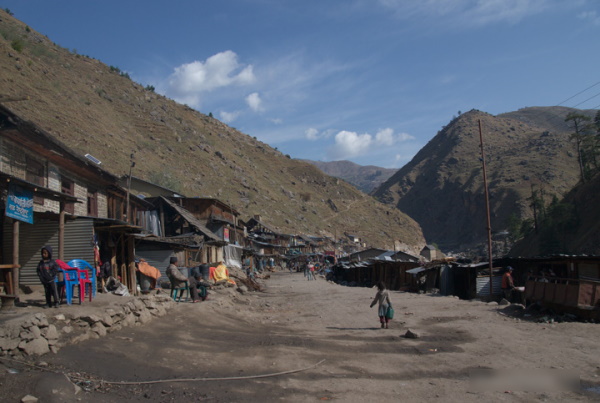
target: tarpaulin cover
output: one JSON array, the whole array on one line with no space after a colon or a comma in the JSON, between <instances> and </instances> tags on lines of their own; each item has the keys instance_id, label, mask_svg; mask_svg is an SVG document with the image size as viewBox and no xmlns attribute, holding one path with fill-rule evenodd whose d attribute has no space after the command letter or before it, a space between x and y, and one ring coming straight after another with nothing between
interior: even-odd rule
<instances>
[{"instance_id":1,"label":"tarpaulin cover","mask_svg":"<svg viewBox=\"0 0 600 403\"><path fill-rule=\"evenodd\" d=\"M161 276L161 275L160 271L156 268L152 266L145 261L141 260L138 264L138 270L143 274L147 276L156 280Z\"/></svg>"},{"instance_id":2,"label":"tarpaulin cover","mask_svg":"<svg viewBox=\"0 0 600 403\"><path fill-rule=\"evenodd\" d=\"M233 245L227 245L223 248L224 258L224 262L227 267L234 267L240 269L242 268L242 256L243 248L239 246Z\"/></svg>"}]
</instances>

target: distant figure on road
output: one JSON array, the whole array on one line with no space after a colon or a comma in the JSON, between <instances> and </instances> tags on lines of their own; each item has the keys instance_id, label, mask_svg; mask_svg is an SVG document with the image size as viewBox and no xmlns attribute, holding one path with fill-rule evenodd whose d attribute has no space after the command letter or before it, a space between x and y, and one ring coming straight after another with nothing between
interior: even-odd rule
<instances>
[{"instance_id":1,"label":"distant figure on road","mask_svg":"<svg viewBox=\"0 0 600 403\"><path fill-rule=\"evenodd\" d=\"M387 315L388 308L392 306L389 296L388 290L386 289L383 280L377 283L378 290L374 299L370 305L371 309L376 303L379 303L378 311L378 315L380 320L381 328L388 328L389 319Z\"/></svg>"},{"instance_id":2,"label":"distant figure on road","mask_svg":"<svg viewBox=\"0 0 600 403\"><path fill-rule=\"evenodd\" d=\"M315 280L314 273L314 265L311 260L307 265L307 276L309 281L311 280Z\"/></svg>"}]
</instances>

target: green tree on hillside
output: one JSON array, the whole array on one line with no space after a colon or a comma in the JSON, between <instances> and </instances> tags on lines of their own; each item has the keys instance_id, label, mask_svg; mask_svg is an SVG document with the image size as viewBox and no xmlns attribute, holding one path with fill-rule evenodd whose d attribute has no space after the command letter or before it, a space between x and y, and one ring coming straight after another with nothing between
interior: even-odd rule
<instances>
[{"instance_id":1,"label":"green tree on hillside","mask_svg":"<svg viewBox=\"0 0 600 403\"><path fill-rule=\"evenodd\" d=\"M595 130L595 134L593 135L593 139L591 143L592 153L591 159L594 166L594 170L596 171L600 170L600 109L596 114L594 118L594 123L593 125Z\"/></svg>"},{"instance_id":2,"label":"green tree on hillside","mask_svg":"<svg viewBox=\"0 0 600 403\"><path fill-rule=\"evenodd\" d=\"M559 201L555 195L552 201L548 207L548 214L543 222L540 234L540 253L545 254L570 253L567 247L568 243L567 241L573 234L574 230L578 227L579 219L576 209L574 205L563 201Z\"/></svg>"},{"instance_id":3,"label":"green tree on hillside","mask_svg":"<svg viewBox=\"0 0 600 403\"><path fill-rule=\"evenodd\" d=\"M566 116L565 121L571 124L574 130L570 139L575 140L580 172L580 178L581 182L585 182L590 175L591 161L594 149L593 145L594 137L592 134L592 130L593 126L590 122L591 118L580 113L572 112Z\"/></svg>"}]
</instances>

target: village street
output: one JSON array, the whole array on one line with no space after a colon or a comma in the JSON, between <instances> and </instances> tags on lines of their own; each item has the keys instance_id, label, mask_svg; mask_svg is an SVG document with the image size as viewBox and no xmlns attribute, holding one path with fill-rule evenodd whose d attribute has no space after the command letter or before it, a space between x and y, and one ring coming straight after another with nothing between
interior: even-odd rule
<instances>
[{"instance_id":1,"label":"village street","mask_svg":"<svg viewBox=\"0 0 600 403\"><path fill-rule=\"evenodd\" d=\"M4 367L19 367L19 374L0 375L2 390L34 395L43 401L106 401L209 402L306 401L336 400L344 402L441 401L597 401L600 397L600 325L589 323L541 323L516 319L509 314L511 308L447 297L390 292L396 315L388 331L379 327L376 308L368 308L376 289L344 287L324 280L306 281L302 273L275 272L266 282L266 291L242 295L232 289L211 293L208 301L196 304L181 303L164 316L142 326L125 328L101 338L63 347L57 355L49 354L37 359L48 364L45 370L29 369L0 360ZM498 384L478 388L475 377L487 368L511 371L494 377ZM89 380L77 395L72 394L73 386L59 373L76 374ZM573 391L557 382L570 374L581 379L583 387ZM141 384L119 385L99 382L99 380L137 382ZM415 339L404 337L408 329L419 336ZM184 379L199 379L182 382L163 382ZM143 381L162 381L147 384Z\"/></svg>"}]
</instances>

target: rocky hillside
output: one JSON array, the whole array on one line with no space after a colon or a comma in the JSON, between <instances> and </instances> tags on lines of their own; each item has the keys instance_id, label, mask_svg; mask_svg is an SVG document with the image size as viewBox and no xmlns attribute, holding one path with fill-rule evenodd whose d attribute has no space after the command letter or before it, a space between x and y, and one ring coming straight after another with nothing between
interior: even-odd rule
<instances>
[{"instance_id":1,"label":"rocky hillside","mask_svg":"<svg viewBox=\"0 0 600 403\"><path fill-rule=\"evenodd\" d=\"M554 107L522 109L518 111L497 116L474 110L457 117L444 128L406 165L373 193L379 200L397 207L419 222L428 241L437 243L444 251L462 249L487 242L486 215L478 123L481 120L490 196L492 232L500 232L506 228L509 215L514 214L521 218L531 218L533 213L528 199L532 194L532 189L542 196L548 204L554 194L560 198L570 190L579 180L575 146L569 139L571 129L564 123L564 118L571 109Z\"/></svg>"},{"instance_id":2,"label":"rocky hillside","mask_svg":"<svg viewBox=\"0 0 600 403\"><path fill-rule=\"evenodd\" d=\"M381 185L394 174L398 170L379 167L370 165L366 166L362 166L349 161L339 161L325 162L319 161L303 160L315 166L328 175L342 179L353 185L363 192L368 194Z\"/></svg>"},{"instance_id":3,"label":"rocky hillside","mask_svg":"<svg viewBox=\"0 0 600 403\"><path fill-rule=\"evenodd\" d=\"M35 123L80 154L90 153L101 161L103 168L119 176L128 173L130 153L135 153L134 175L174 189L188 196L216 197L232 205L242 213L245 219L259 213L265 222L285 232L339 236L346 230L360 236L370 245L391 248L396 240L415 252L425 244L419 224L392 206L383 205L343 181L326 175L312 165L285 156L275 149L208 116L164 97L132 81L116 67L110 67L95 59L77 54L53 44L51 40L0 10L0 101L23 118Z\"/></svg>"}]
</instances>

